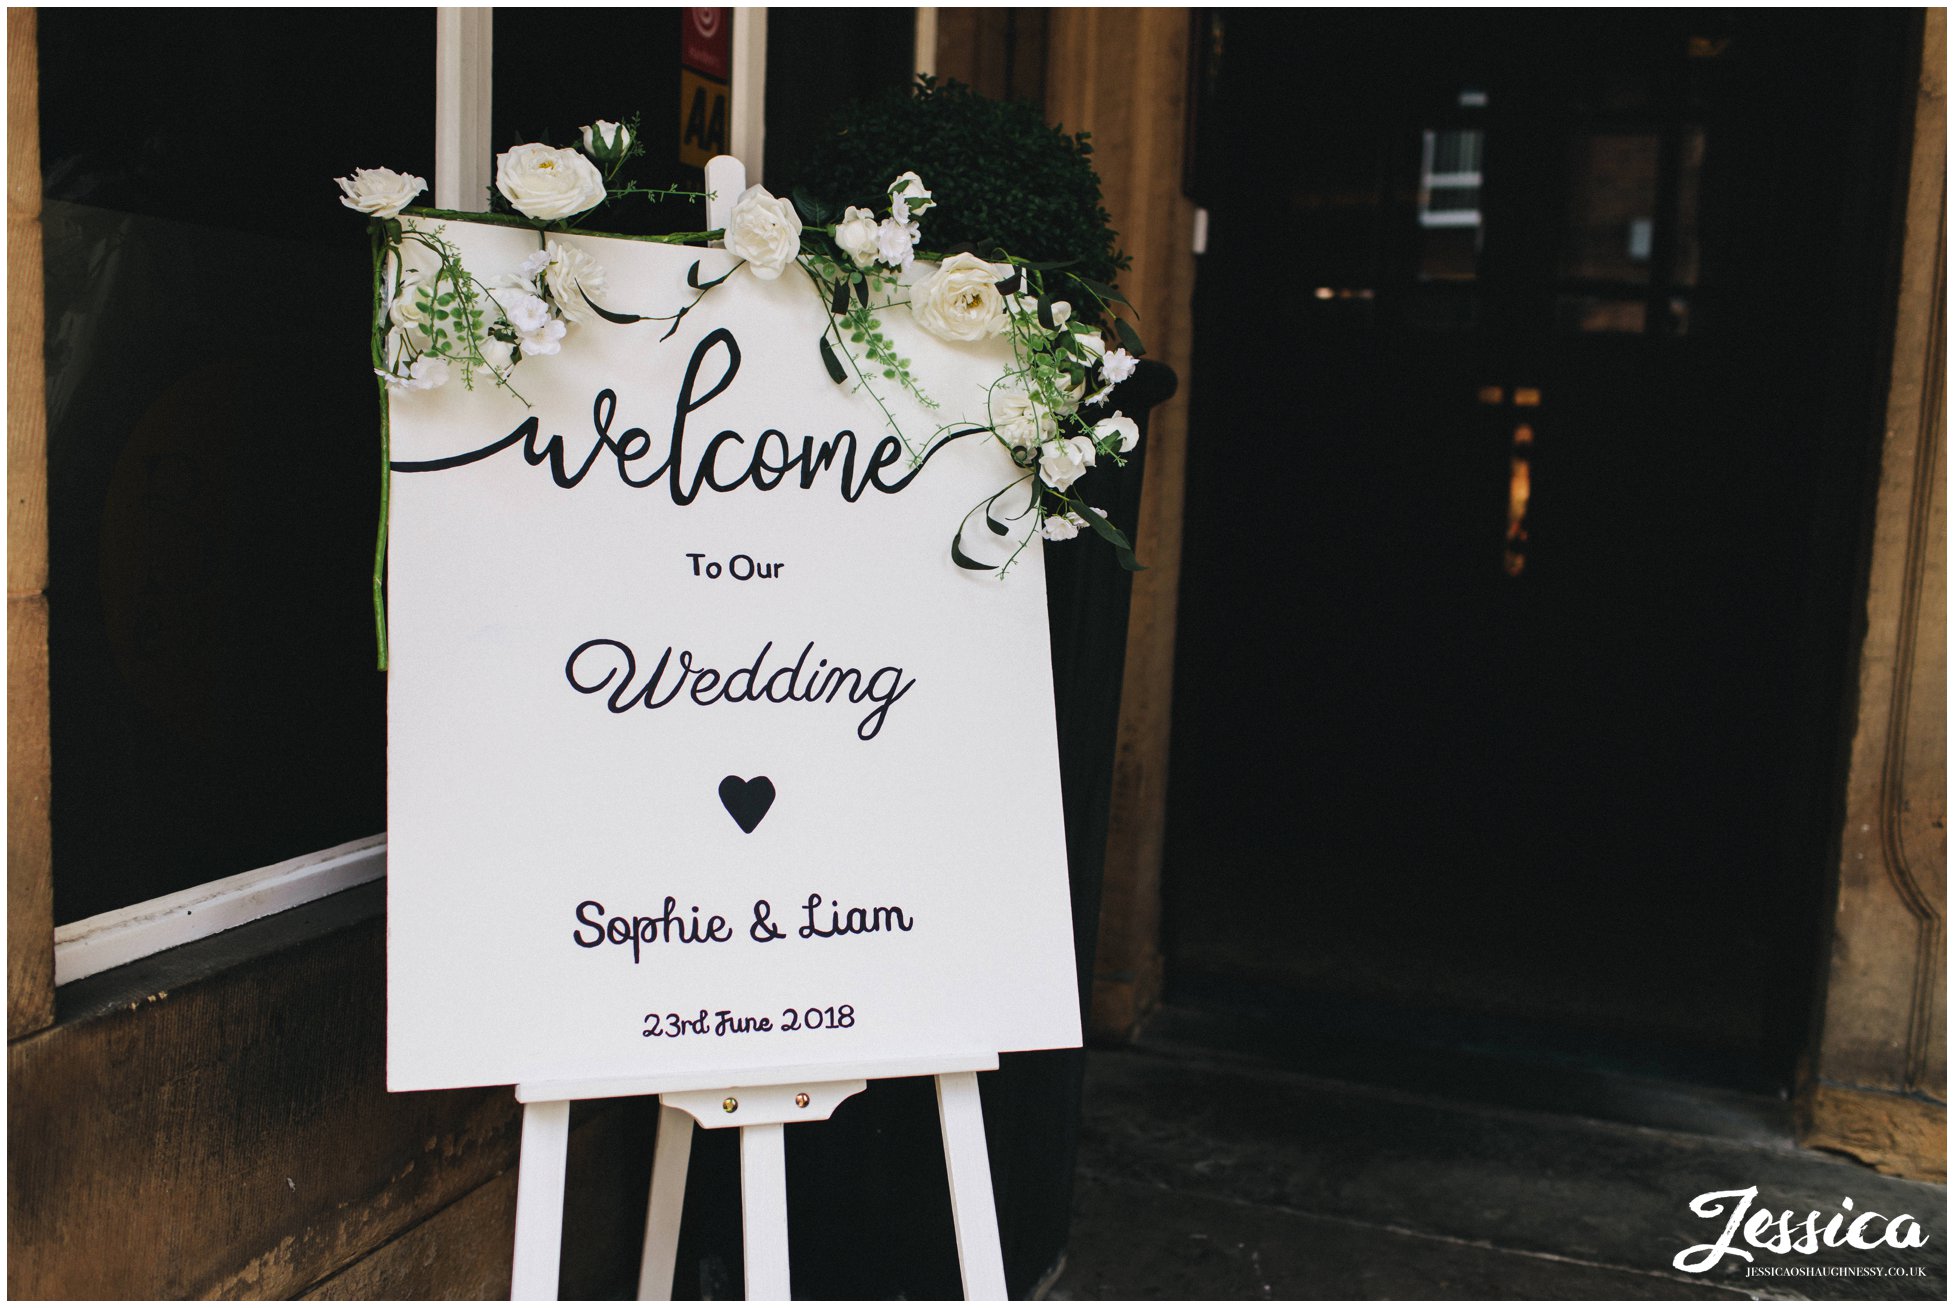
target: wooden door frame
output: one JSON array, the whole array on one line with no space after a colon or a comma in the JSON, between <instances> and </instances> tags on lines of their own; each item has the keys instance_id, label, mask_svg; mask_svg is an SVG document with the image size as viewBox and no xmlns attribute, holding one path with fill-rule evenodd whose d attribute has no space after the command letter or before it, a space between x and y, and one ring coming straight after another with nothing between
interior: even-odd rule
<instances>
[{"instance_id":1,"label":"wooden door frame","mask_svg":"<svg viewBox=\"0 0 1954 1308\"><path fill-rule=\"evenodd\" d=\"M1945 472L1946 328L1946 10L1929 8L1924 14L1904 207L1904 231L1861 642L1856 664L1854 729L1845 788L1830 946L1798 1099L1800 1142L1853 1155L1881 1171L1944 1181L1946 1156L1946 541Z\"/></svg>"},{"instance_id":2,"label":"wooden door frame","mask_svg":"<svg viewBox=\"0 0 1954 1308\"><path fill-rule=\"evenodd\" d=\"M36 10L16 8L7 11L8 137L9 182L7 216L8 302L7 517L8 873L8 1039L15 1040L51 1025L54 1017L54 937L49 792L51 761L49 730L45 367Z\"/></svg>"}]
</instances>

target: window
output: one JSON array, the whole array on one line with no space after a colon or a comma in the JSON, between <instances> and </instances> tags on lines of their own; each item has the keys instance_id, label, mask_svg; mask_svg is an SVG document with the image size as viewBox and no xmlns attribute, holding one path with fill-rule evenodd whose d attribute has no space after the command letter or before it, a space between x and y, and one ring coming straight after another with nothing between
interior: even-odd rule
<instances>
[{"instance_id":1,"label":"window","mask_svg":"<svg viewBox=\"0 0 1954 1308\"><path fill-rule=\"evenodd\" d=\"M385 824L385 680L375 669L370 582L378 499L377 392L365 359L369 255L360 219L340 206L331 179L360 166L390 166L436 179L438 23L435 10L175 10L44 10L39 25L48 406L50 678L55 922L70 925L175 896L207 897L236 882L335 852L381 866L373 845ZM645 183L698 185L699 171L678 165L680 10L503 11L491 19L504 76L478 137L497 150L523 139L567 140L594 117L642 114ZM918 11L901 10L859 20L849 32L874 46L847 84L774 88L776 104L823 117L848 96L910 79ZM757 153L767 11L750 11L734 57L734 150ZM606 38L553 81L517 60L568 25ZM696 201L611 214L615 231L697 227ZM119 946L75 963L71 978L151 951ZM283 906L349 883L339 872L277 904ZM355 55L385 44L385 73Z\"/></svg>"},{"instance_id":2,"label":"window","mask_svg":"<svg viewBox=\"0 0 1954 1308\"><path fill-rule=\"evenodd\" d=\"M433 175L434 97L388 89L433 83L404 73L434 67L433 11L48 10L39 16L47 331L52 778L55 920L63 924L380 831L384 826L384 680L373 668L369 583L378 486L377 397L364 357L369 255L359 220L337 204L331 177L377 163ZM349 75L382 37L401 78Z\"/></svg>"}]
</instances>

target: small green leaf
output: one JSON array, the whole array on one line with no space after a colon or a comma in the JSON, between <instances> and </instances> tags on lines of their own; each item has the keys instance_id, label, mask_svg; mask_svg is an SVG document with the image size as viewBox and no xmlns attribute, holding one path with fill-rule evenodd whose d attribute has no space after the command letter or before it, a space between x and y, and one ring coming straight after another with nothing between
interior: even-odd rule
<instances>
[{"instance_id":1,"label":"small green leaf","mask_svg":"<svg viewBox=\"0 0 1954 1308\"><path fill-rule=\"evenodd\" d=\"M1146 349L1136 331L1123 318L1113 317L1115 328L1123 346L1133 354L1142 356Z\"/></svg>"}]
</instances>

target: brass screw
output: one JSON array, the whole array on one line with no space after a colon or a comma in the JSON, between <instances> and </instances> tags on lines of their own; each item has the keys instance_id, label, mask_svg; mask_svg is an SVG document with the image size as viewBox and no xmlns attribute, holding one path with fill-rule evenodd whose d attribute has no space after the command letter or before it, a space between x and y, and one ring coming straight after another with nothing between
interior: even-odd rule
<instances>
[{"instance_id":1,"label":"brass screw","mask_svg":"<svg viewBox=\"0 0 1954 1308\"><path fill-rule=\"evenodd\" d=\"M811 1101L809 1096L806 1092L796 1093L794 1101L797 1107L804 1109L808 1107Z\"/></svg>"},{"instance_id":2,"label":"brass screw","mask_svg":"<svg viewBox=\"0 0 1954 1308\"><path fill-rule=\"evenodd\" d=\"M736 1112L739 1106L737 1098L729 1096L723 1100L722 1105L723 1111L729 1114Z\"/></svg>"}]
</instances>

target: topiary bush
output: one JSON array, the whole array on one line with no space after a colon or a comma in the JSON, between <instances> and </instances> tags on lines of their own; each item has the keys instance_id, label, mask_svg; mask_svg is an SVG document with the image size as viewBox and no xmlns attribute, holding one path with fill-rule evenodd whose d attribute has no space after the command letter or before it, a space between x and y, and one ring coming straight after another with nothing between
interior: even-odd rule
<instances>
[{"instance_id":1,"label":"topiary bush","mask_svg":"<svg viewBox=\"0 0 1954 1308\"><path fill-rule=\"evenodd\" d=\"M1088 133L1068 134L1045 123L1039 108L1025 102L992 100L953 80L940 83L925 74L914 85L853 104L830 119L803 172L820 183L795 189L795 205L810 222L832 222L846 205L886 206L889 182L906 170L918 173L937 201L925 220L923 246L936 253L971 250L987 257L996 246L1020 260L1070 262L1069 271L1109 284L1131 261L1117 249L1117 234L1103 205Z\"/></svg>"}]
</instances>

